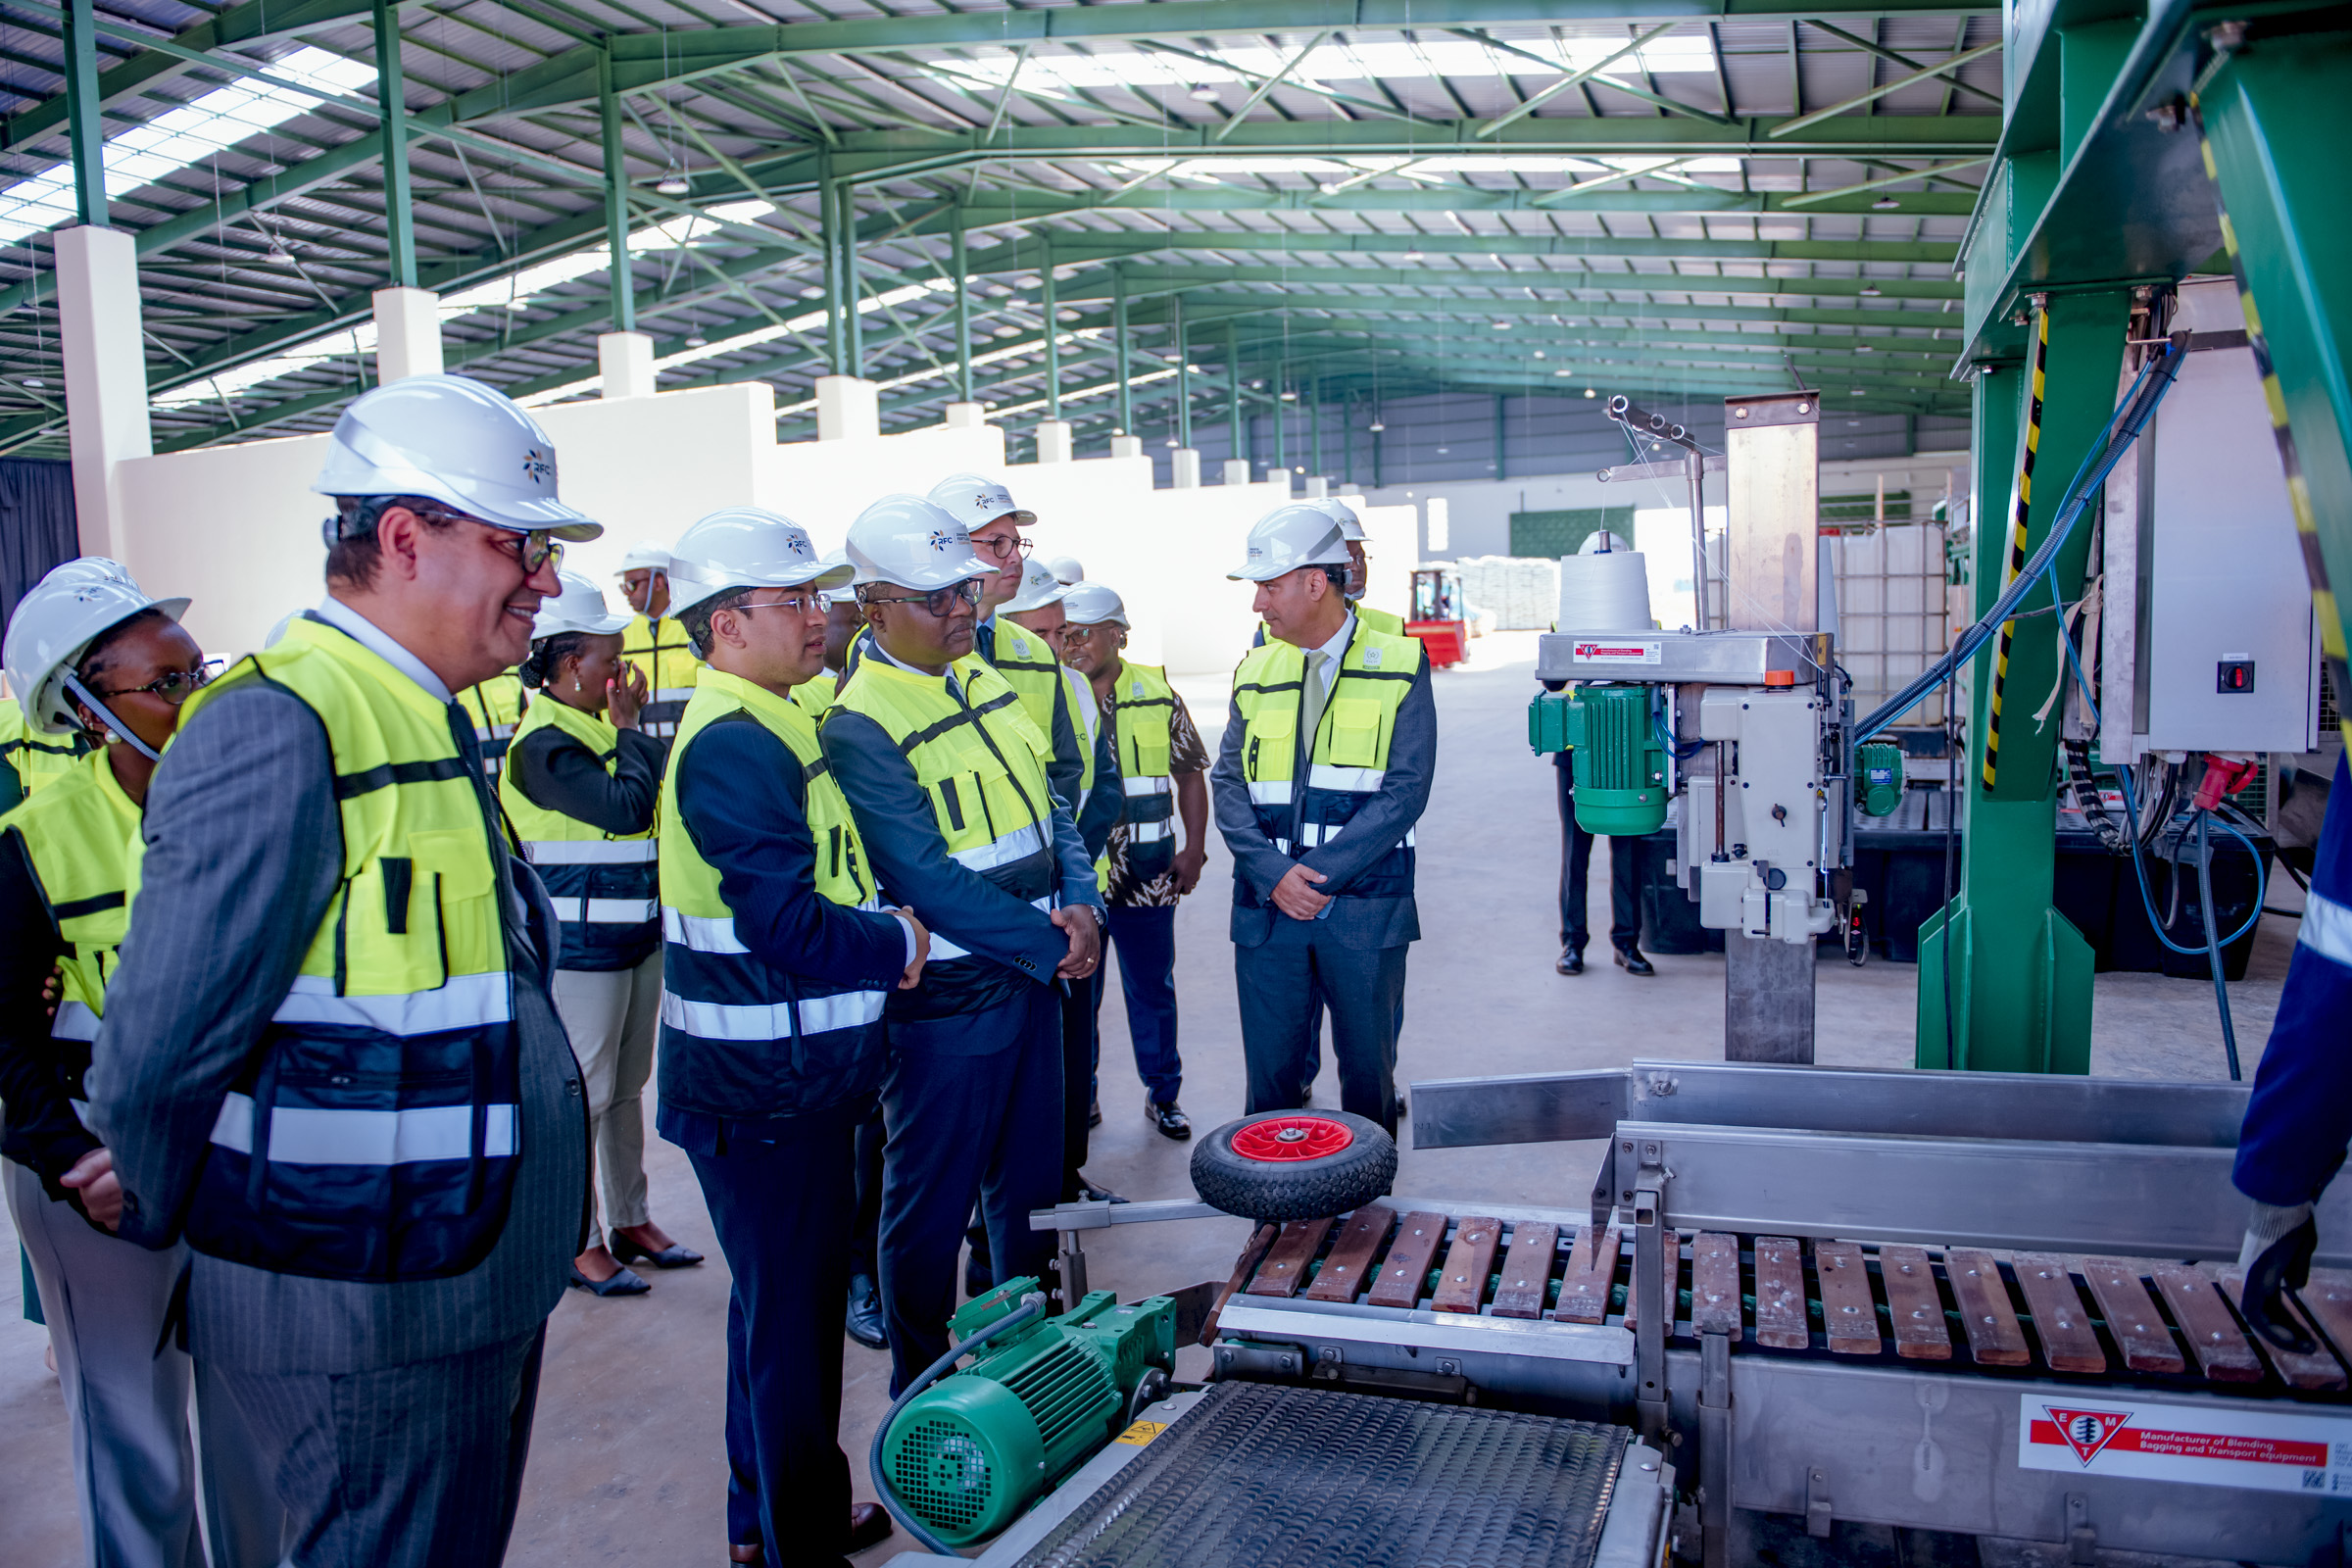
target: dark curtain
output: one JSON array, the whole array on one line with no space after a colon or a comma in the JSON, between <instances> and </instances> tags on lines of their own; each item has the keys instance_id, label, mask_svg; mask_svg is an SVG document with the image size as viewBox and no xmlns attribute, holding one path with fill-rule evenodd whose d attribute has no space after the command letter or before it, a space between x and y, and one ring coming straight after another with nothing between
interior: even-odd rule
<instances>
[{"instance_id":1,"label":"dark curtain","mask_svg":"<svg viewBox=\"0 0 2352 1568\"><path fill-rule=\"evenodd\" d=\"M9 616L24 594L52 568L80 555L71 464L65 462L0 458L0 608Z\"/></svg>"}]
</instances>

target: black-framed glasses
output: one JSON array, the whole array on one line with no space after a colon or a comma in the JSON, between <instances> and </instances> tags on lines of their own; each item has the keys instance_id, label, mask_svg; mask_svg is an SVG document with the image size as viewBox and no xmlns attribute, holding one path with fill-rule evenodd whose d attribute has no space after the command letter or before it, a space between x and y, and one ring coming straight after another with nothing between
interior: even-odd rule
<instances>
[{"instance_id":1,"label":"black-framed glasses","mask_svg":"<svg viewBox=\"0 0 2352 1568\"><path fill-rule=\"evenodd\" d=\"M975 549L985 553L1000 562L1009 562L1017 556L1026 560L1035 548L1035 540L1027 535L1015 535L972 540Z\"/></svg>"},{"instance_id":2,"label":"black-framed glasses","mask_svg":"<svg viewBox=\"0 0 2352 1568\"><path fill-rule=\"evenodd\" d=\"M813 596L803 594L793 594L779 600L760 604L744 603L730 608L743 612L771 609L781 610L794 614L807 614L818 608L818 602Z\"/></svg>"},{"instance_id":3,"label":"black-framed glasses","mask_svg":"<svg viewBox=\"0 0 2352 1568\"><path fill-rule=\"evenodd\" d=\"M982 581L978 578L970 578L949 587L933 590L926 594L889 598L869 597L863 601L867 604L921 604L931 616L943 618L951 614L958 602L976 607L982 597Z\"/></svg>"},{"instance_id":4,"label":"black-framed glasses","mask_svg":"<svg viewBox=\"0 0 2352 1568\"><path fill-rule=\"evenodd\" d=\"M208 661L193 670L171 671L141 686L101 691L98 695L103 699L121 698L139 693L151 694L175 707L182 704L217 677L223 665L220 660Z\"/></svg>"}]
</instances>

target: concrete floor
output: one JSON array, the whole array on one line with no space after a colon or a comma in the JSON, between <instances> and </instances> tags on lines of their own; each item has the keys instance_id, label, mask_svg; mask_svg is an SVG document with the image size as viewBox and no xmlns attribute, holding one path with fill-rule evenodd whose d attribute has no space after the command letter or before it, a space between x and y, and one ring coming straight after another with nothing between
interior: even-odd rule
<instances>
[{"instance_id":1,"label":"concrete floor","mask_svg":"<svg viewBox=\"0 0 2352 1568\"><path fill-rule=\"evenodd\" d=\"M1419 837L1423 940L1413 954L1399 1079L1613 1066L1638 1057L1707 1059L1721 1056L1722 959L1659 957L1657 978L1637 981L1605 962L1577 980L1555 976L1558 828L1550 763L1526 753L1522 712L1533 689L1531 636L1508 634L1480 642L1474 666L1438 676L1444 764ZM721 1434L726 1275L687 1163L671 1146L648 1140L654 1213L673 1232L713 1258L702 1269L659 1275L650 1297L604 1302L569 1294L554 1318L513 1564L722 1562L724 1474ZM7 1478L0 1557L14 1568L65 1568L81 1561L62 1400L42 1362L43 1331L21 1321L18 1269L0 1268L0 1475ZM1226 919L1227 864L1212 841L1209 872L1179 917L1187 1108L1201 1131L1240 1112L1243 1071ZM2105 974L2096 979L2093 1071L2162 1080L2225 1077L2213 995L2204 982ZM1572 1206L1581 1202L1598 1150L1564 1145L1402 1153L1396 1194ZM1105 1051L1091 1177L1132 1198L1191 1197L1187 1146L1167 1142L1146 1124L1116 989L1103 1012ZM1819 966L1819 1061L1892 1067L1910 1062L1915 969L1826 961ZM1089 1248L1093 1283L1129 1298L1227 1275L1249 1225L1221 1219L1114 1229ZM2295 930L2291 920L2266 919L2247 977L2230 991L2248 1073L2268 1033ZM848 1344L843 1438L860 1497L872 1496L863 1453L886 1403L887 1355ZM1223 717L1222 682L1216 676L1179 683L1204 725ZM1605 857L1595 856L1592 908L1607 910ZM1200 1376L1205 1356L1193 1349L1178 1374ZM902 1537L860 1559L880 1563L905 1544ZM2292 885L2273 890L2271 904L2297 906ZM0 1212L0 1259L17 1250ZM1336 1102L1336 1080L1326 1068L1323 1102Z\"/></svg>"}]
</instances>

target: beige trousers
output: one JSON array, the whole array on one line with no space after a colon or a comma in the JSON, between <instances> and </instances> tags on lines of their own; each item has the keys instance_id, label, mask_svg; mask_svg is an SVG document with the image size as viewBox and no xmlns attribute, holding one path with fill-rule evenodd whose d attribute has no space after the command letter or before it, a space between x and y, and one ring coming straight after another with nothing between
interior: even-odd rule
<instances>
[{"instance_id":1,"label":"beige trousers","mask_svg":"<svg viewBox=\"0 0 2352 1568\"><path fill-rule=\"evenodd\" d=\"M662 959L659 950L633 968L608 971L561 969L554 974L553 999L582 1072L590 1119L591 1147L601 1216L590 1224L589 1248L604 1245L608 1229L643 1225L650 1220L643 1161L644 1132L642 1094L651 1076L660 1012Z\"/></svg>"}]
</instances>

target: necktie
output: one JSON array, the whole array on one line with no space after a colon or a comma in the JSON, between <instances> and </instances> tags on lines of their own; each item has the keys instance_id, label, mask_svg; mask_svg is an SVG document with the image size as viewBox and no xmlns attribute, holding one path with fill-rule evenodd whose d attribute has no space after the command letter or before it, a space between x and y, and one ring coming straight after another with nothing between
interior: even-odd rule
<instances>
[{"instance_id":1,"label":"necktie","mask_svg":"<svg viewBox=\"0 0 2352 1568\"><path fill-rule=\"evenodd\" d=\"M1310 756L1328 695L1324 670L1327 655L1321 650L1307 652L1305 659L1303 697L1300 718L1300 742L1303 754Z\"/></svg>"}]
</instances>

